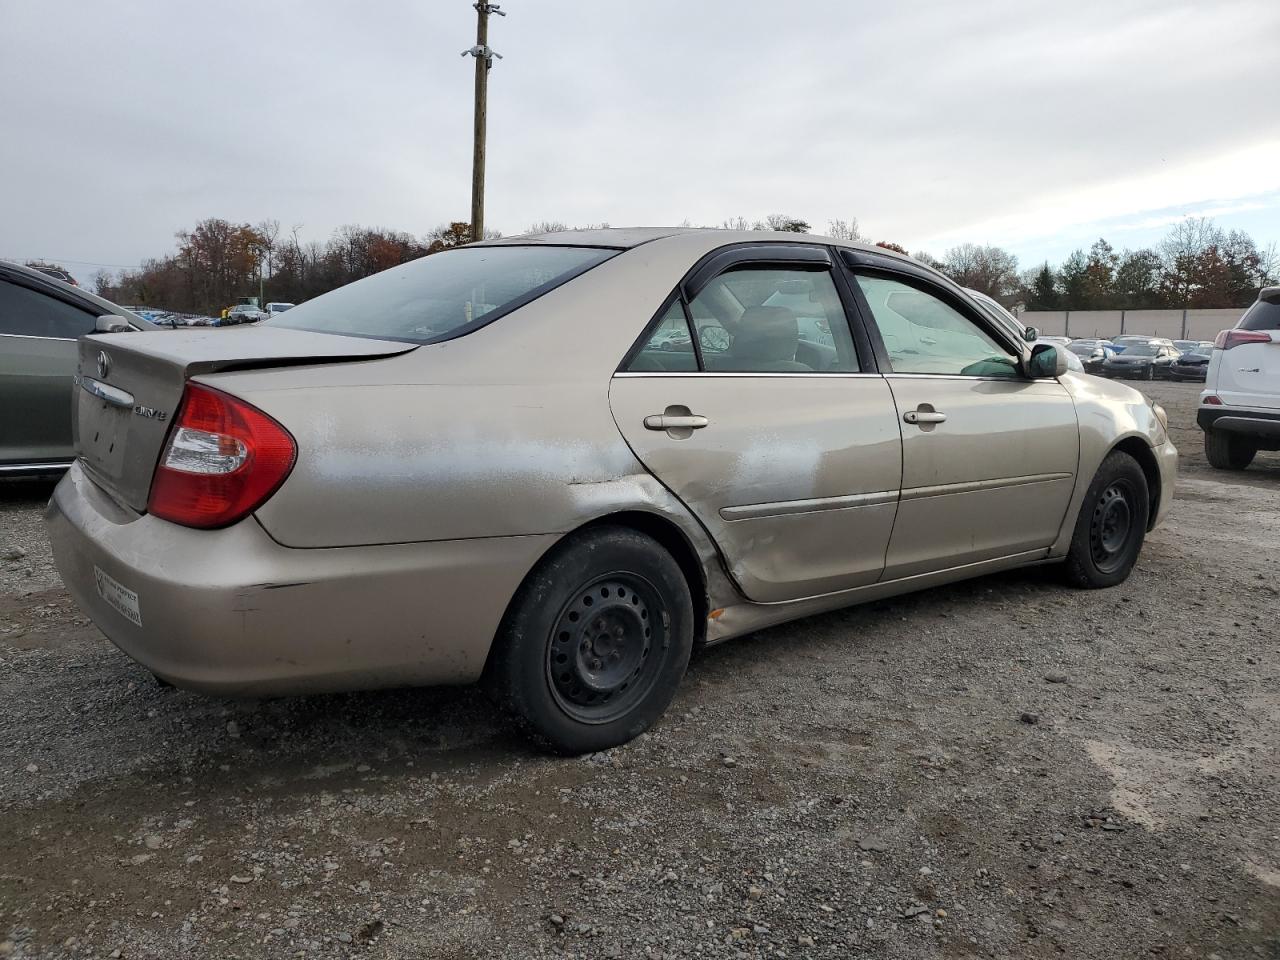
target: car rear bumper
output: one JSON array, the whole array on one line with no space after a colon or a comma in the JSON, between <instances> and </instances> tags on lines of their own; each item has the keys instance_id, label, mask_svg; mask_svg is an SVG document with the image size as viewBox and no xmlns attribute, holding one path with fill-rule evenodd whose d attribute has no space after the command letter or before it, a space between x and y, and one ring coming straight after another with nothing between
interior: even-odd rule
<instances>
[{"instance_id":1,"label":"car rear bumper","mask_svg":"<svg viewBox=\"0 0 1280 960\"><path fill-rule=\"evenodd\" d=\"M1206 432L1213 429L1274 440L1280 440L1280 410L1269 411L1221 406L1209 406L1201 405L1197 413L1197 424Z\"/></svg>"},{"instance_id":2,"label":"car rear bumper","mask_svg":"<svg viewBox=\"0 0 1280 960\"><path fill-rule=\"evenodd\" d=\"M507 601L530 568L558 537L550 535L322 549L293 549L276 544L252 517L224 530L198 531L119 508L75 463L58 485L46 512L47 527L58 571L79 605L121 650L162 678L182 687L230 695L279 694L470 682L479 677ZM132 610L127 593L136 595L136 621L103 597L102 582L119 603ZM127 591L123 601L111 585L112 580Z\"/></svg>"},{"instance_id":3,"label":"car rear bumper","mask_svg":"<svg viewBox=\"0 0 1280 960\"><path fill-rule=\"evenodd\" d=\"M1148 364L1135 364L1107 365L1102 366L1102 375L1119 378L1130 377L1145 377L1153 368Z\"/></svg>"}]
</instances>

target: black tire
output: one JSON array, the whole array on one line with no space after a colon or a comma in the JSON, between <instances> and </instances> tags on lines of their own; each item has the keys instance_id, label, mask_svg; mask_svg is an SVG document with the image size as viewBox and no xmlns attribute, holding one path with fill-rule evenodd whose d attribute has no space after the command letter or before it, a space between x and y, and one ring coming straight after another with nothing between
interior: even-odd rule
<instances>
[{"instance_id":1,"label":"black tire","mask_svg":"<svg viewBox=\"0 0 1280 960\"><path fill-rule=\"evenodd\" d=\"M1145 475L1136 460L1128 454L1117 450L1110 453L1103 461L1089 487L1081 507L1063 571L1068 582L1078 587L1093 589L1114 586L1127 579L1141 551L1149 515L1149 491Z\"/></svg>"},{"instance_id":2,"label":"black tire","mask_svg":"<svg viewBox=\"0 0 1280 960\"><path fill-rule=\"evenodd\" d=\"M1204 445L1206 457L1212 467L1217 469L1238 471L1246 469L1252 462L1259 448L1245 437L1226 432L1209 429L1205 433Z\"/></svg>"},{"instance_id":3,"label":"black tire","mask_svg":"<svg viewBox=\"0 0 1280 960\"><path fill-rule=\"evenodd\" d=\"M557 753L574 755L606 749L630 741L654 723L669 705L687 668L694 634L694 613L688 584L676 560L652 538L625 528L601 528L578 534L556 547L533 571L519 589L501 625L487 675L488 688L502 706L513 713L536 743Z\"/></svg>"}]
</instances>

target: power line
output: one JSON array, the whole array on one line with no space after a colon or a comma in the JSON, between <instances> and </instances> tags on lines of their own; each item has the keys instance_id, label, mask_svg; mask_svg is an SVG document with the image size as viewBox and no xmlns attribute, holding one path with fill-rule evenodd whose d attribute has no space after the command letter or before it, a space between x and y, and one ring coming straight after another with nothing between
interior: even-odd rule
<instances>
[{"instance_id":1,"label":"power line","mask_svg":"<svg viewBox=\"0 0 1280 960\"><path fill-rule=\"evenodd\" d=\"M30 256L23 258L9 258L15 262L37 261L49 263L69 263L81 266L90 266L107 267L119 269L142 269L141 265L128 265L105 263L93 261L84 261L61 257L41 257Z\"/></svg>"}]
</instances>

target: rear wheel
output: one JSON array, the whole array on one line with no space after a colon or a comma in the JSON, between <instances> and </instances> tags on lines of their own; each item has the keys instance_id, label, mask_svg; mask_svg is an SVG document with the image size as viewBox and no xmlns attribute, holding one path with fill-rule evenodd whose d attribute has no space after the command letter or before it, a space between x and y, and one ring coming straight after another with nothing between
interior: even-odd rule
<instances>
[{"instance_id":1,"label":"rear wheel","mask_svg":"<svg viewBox=\"0 0 1280 960\"><path fill-rule=\"evenodd\" d=\"M1109 454L1100 467L1087 492L1079 514L1064 569L1068 582L1083 588L1099 588L1117 585L1127 578L1137 560L1144 540L1149 510L1149 492L1145 475L1136 460L1128 454L1117 450Z\"/></svg>"},{"instance_id":2,"label":"rear wheel","mask_svg":"<svg viewBox=\"0 0 1280 960\"><path fill-rule=\"evenodd\" d=\"M1205 453L1210 465L1217 469L1230 470L1242 470L1247 468L1254 459L1258 448L1245 437L1222 431L1210 430L1205 431Z\"/></svg>"},{"instance_id":3,"label":"rear wheel","mask_svg":"<svg viewBox=\"0 0 1280 960\"><path fill-rule=\"evenodd\" d=\"M667 708L687 667L693 640L693 609L689 589L679 565L655 540L632 530L603 528L575 536L558 547L539 565L518 591L497 638L488 681L501 704L515 714L536 741L553 751L570 754L598 751L627 742L648 728Z\"/></svg>"}]
</instances>

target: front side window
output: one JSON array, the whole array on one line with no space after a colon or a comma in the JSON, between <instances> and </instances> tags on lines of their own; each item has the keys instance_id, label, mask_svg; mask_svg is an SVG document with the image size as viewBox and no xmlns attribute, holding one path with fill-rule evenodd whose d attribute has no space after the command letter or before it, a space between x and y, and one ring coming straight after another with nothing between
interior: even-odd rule
<instances>
[{"instance_id":1,"label":"front side window","mask_svg":"<svg viewBox=\"0 0 1280 960\"><path fill-rule=\"evenodd\" d=\"M75 339L95 330L96 316L56 298L11 282L0 280L0 334L59 339Z\"/></svg>"},{"instance_id":2,"label":"front side window","mask_svg":"<svg viewBox=\"0 0 1280 960\"><path fill-rule=\"evenodd\" d=\"M963 314L932 294L897 280L874 276L858 275L857 282L867 302L888 354L893 372L903 373L1014 378L1019 375L1017 358Z\"/></svg>"},{"instance_id":3,"label":"front side window","mask_svg":"<svg viewBox=\"0 0 1280 960\"><path fill-rule=\"evenodd\" d=\"M705 368L709 372L794 372L799 373L856 372L859 367L846 315L829 270L817 271L767 267L750 267L730 271L712 280L689 305Z\"/></svg>"},{"instance_id":4,"label":"front side window","mask_svg":"<svg viewBox=\"0 0 1280 960\"><path fill-rule=\"evenodd\" d=\"M609 248L532 246L474 246L439 252L354 282L296 306L266 321L273 326L364 337L430 343L456 338L484 325L488 320L538 297L613 256L617 251Z\"/></svg>"}]
</instances>

